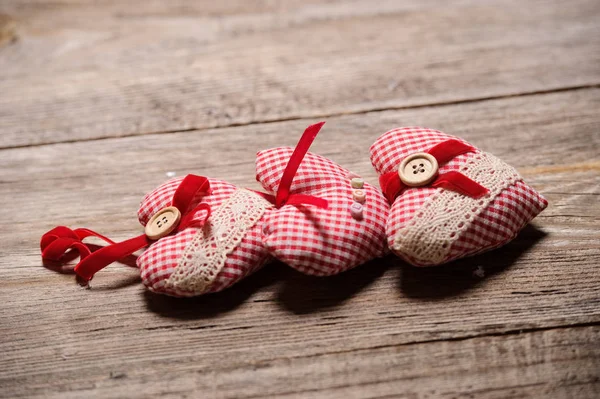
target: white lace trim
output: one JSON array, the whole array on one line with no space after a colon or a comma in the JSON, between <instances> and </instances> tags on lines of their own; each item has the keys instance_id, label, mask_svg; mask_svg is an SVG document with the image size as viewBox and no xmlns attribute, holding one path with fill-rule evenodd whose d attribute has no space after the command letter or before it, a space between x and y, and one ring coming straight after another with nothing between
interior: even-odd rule
<instances>
[{"instance_id":1,"label":"white lace trim","mask_svg":"<svg viewBox=\"0 0 600 399\"><path fill-rule=\"evenodd\" d=\"M417 212L408 225L398 231L393 244L392 249L420 265L433 265L442 263L446 261L452 245L470 226L472 222L493 200L502 191L522 178L515 169L489 153L481 152L470 158L465 166L461 167L460 172L488 189L489 193L484 197L476 199L445 189L438 189L422 206Z\"/></svg>"},{"instance_id":2,"label":"white lace trim","mask_svg":"<svg viewBox=\"0 0 600 399\"><path fill-rule=\"evenodd\" d=\"M197 233L184 251L175 270L166 282L166 288L193 293L197 295L206 292L224 266L227 258L240 243L248 230L254 226L262 217L266 209L272 207L270 203L255 193L244 189L238 189L234 194L213 212L205 225Z\"/></svg>"}]
</instances>

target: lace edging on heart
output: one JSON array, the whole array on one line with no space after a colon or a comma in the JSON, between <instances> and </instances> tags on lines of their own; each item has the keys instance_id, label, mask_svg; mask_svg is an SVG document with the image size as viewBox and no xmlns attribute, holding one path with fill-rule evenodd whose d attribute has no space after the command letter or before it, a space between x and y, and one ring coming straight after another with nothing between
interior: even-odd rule
<instances>
[{"instance_id":1,"label":"lace edging on heart","mask_svg":"<svg viewBox=\"0 0 600 399\"><path fill-rule=\"evenodd\" d=\"M272 207L270 203L255 193L244 189L239 189L227 200L213 212L208 221L196 234L184 251L175 270L166 282L166 288L191 295L198 295L206 292L224 266L227 258L240 243L246 234L262 217L266 209Z\"/></svg>"},{"instance_id":2,"label":"lace edging on heart","mask_svg":"<svg viewBox=\"0 0 600 399\"><path fill-rule=\"evenodd\" d=\"M484 197L477 199L444 189L438 189L421 207L408 225L398 231L391 249L421 265L433 265L442 263L447 260L452 244L459 239L460 235L469 228L473 220L505 189L522 179L515 169L489 153L478 152L468 160L460 170L463 174L487 188L491 191Z\"/></svg>"}]
</instances>

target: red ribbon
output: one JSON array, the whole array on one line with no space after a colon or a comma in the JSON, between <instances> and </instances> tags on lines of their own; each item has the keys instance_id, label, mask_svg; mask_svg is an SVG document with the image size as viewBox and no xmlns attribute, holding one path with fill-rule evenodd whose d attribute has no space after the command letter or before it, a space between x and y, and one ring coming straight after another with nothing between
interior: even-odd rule
<instances>
[{"instance_id":1,"label":"red ribbon","mask_svg":"<svg viewBox=\"0 0 600 399\"><path fill-rule=\"evenodd\" d=\"M295 148L287 164L281 179L275 196L264 193L258 193L278 208L286 205L311 205L326 209L329 206L327 200L315 196L300 194L290 194L290 188L296 173L301 163L312 143L321 129L325 122L319 122L306 128Z\"/></svg>"},{"instance_id":2,"label":"red ribbon","mask_svg":"<svg viewBox=\"0 0 600 399\"><path fill-rule=\"evenodd\" d=\"M457 192L475 198L479 198L487 194L489 190L479 184L458 171L450 171L439 175L429 186L434 187L438 187ZM474 152L475 148L455 139L451 139L438 144L427 151L426 152L435 157L440 167L457 156L469 152ZM397 171L382 174L379 179L381 188L389 202L392 203L395 199L406 187L402 182Z\"/></svg>"},{"instance_id":3,"label":"red ribbon","mask_svg":"<svg viewBox=\"0 0 600 399\"><path fill-rule=\"evenodd\" d=\"M64 254L71 249L77 250L80 255L80 262L75 266L74 270L78 277L86 284L91 280L95 273L112 263L129 255L153 243L145 234L117 243L102 235L88 229L82 228L73 230L64 226L59 226L42 235L40 244L43 260L60 261ZM191 175L187 175L180 184L175 193L172 200L172 206L176 207L182 215L182 219L172 234L196 224L203 224L210 215L211 210L208 204L202 203L188 211L193 199L198 195L207 195L210 191L210 183L206 177ZM101 239L109 244L93 252L82 240L91 236ZM204 220L193 222L194 215L201 210L206 210L207 214Z\"/></svg>"}]
</instances>

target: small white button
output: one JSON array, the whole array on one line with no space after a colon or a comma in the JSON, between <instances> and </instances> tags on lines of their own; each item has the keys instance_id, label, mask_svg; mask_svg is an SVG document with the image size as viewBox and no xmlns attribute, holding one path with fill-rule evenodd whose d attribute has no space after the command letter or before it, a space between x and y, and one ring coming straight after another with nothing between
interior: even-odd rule
<instances>
[{"instance_id":1,"label":"small white button","mask_svg":"<svg viewBox=\"0 0 600 399\"><path fill-rule=\"evenodd\" d=\"M353 189L353 200L357 202L362 204L365 203L366 199L366 192L363 190L359 189L355 189L354 191Z\"/></svg>"},{"instance_id":2,"label":"small white button","mask_svg":"<svg viewBox=\"0 0 600 399\"><path fill-rule=\"evenodd\" d=\"M364 181L363 179L359 177L356 177L351 179L351 184L352 188L357 189L362 189L364 186Z\"/></svg>"},{"instance_id":3,"label":"small white button","mask_svg":"<svg viewBox=\"0 0 600 399\"><path fill-rule=\"evenodd\" d=\"M363 218L363 206L359 203L354 201L350 207L350 212L352 217L357 220L362 220Z\"/></svg>"},{"instance_id":4,"label":"small white button","mask_svg":"<svg viewBox=\"0 0 600 399\"><path fill-rule=\"evenodd\" d=\"M177 226L181 218L181 214L176 207L171 206L162 209L153 215L145 227L145 234L152 240L157 240L166 236L172 232Z\"/></svg>"},{"instance_id":5,"label":"small white button","mask_svg":"<svg viewBox=\"0 0 600 399\"><path fill-rule=\"evenodd\" d=\"M413 187L425 186L435 179L438 173L438 163L434 156L427 153L416 153L408 156L402 161L398 169L398 171L401 181L408 186Z\"/></svg>"}]
</instances>

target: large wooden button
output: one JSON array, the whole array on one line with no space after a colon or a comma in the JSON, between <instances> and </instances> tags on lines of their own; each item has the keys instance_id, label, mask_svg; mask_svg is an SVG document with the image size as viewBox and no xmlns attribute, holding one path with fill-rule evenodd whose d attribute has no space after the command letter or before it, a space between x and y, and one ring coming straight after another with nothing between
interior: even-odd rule
<instances>
[{"instance_id":1,"label":"large wooden button","mask_svg":"<svg viewBox=\"0 0 600 399\"><path fill-rule=\"evenodd\" d=\"M176 207L170 206L160 210L154 215L151 218L145 227L145 235L152 240L157 240L170 234L177 226L181 218L181 213Z\"/></svg>"},{"instance_id":2,"label":"large wooden button","mask_svg":"<svg viewBox=\"0 0 600 399\"><path fill-rule=\"evenodd\" d=\"M436 178L439 169L437 160L431 155L427 153L416 153L408 156L401 162L398 171L401 181L408 186L413 187L418 187L428 184Z\"/></svg>"}]
</instances>

